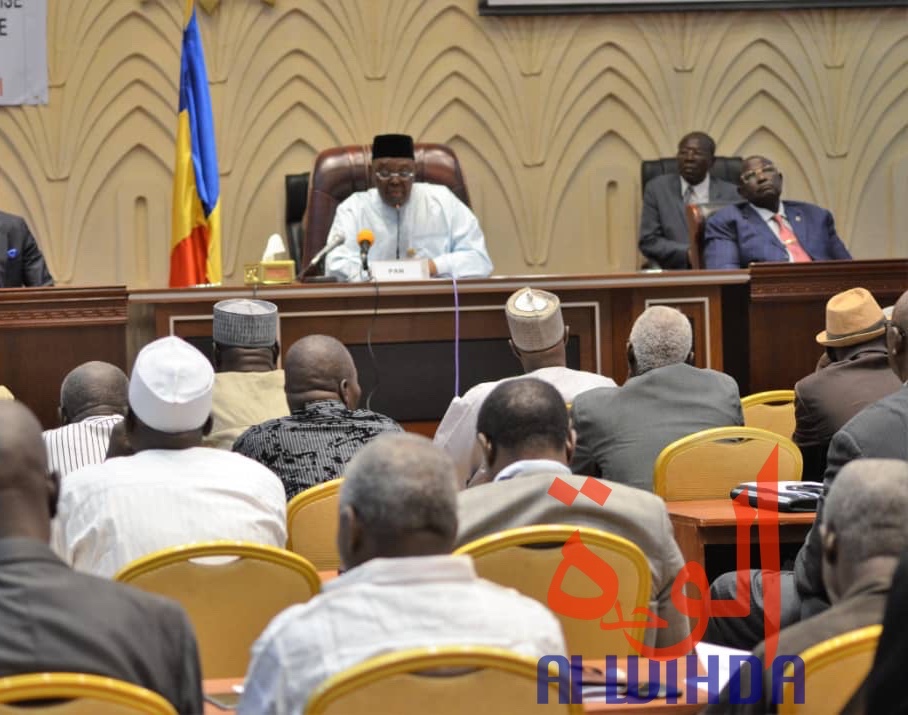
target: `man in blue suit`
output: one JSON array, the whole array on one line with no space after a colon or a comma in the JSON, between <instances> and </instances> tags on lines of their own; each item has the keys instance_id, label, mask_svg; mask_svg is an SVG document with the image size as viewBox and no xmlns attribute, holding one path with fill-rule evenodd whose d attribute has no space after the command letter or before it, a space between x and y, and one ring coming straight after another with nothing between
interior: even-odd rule
<instances>
[{"instance_id":1,"label":"man in blue suit","mask_svg":"<svg viewBox=\"0 0 908 715\"><path fill-rule=\"evenodd\" d=\"M49 272L42 253L23 218L0 211L0 287L9 287L50 286L54 284L53 278Z\"/></svg>"},{"instance_id":2,"label":"man in blue suit","mask_svg":"<svg viewBox=\"0 0 908 715\"><path fill-rule=\"evenodd\" d=\"M745 201L723 208L708 219L705 230L704 245L704 264L707 269L726 269L745 268L753 262L801 262L850 259L850 254L836 233L833 216L828 210L805 202L781 200L782 175L771 161L761 156L752 156L745 159L737 191Z\"/></svg>"}]
</instances>

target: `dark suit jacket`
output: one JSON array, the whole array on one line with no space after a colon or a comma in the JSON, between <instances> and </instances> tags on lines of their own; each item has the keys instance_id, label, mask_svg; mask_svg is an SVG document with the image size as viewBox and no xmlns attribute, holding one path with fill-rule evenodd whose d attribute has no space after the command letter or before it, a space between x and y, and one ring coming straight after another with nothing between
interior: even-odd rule
<instances>
[{"instance_id":1,"label":"dark suit jacket","mask_svg":"<svg viewBox=\"0 0 908 715\"><path fill-rule=\"evenodd\" d=\"M0 287L47 286L54 282L47 268L42 254L34 238L22 218L11 214L0 212Z\"/></svg>"},{"instance_id":2,"label":"dark suit jacket","mask_svg":"<svg viewBox=\"0 0 908 715\"><path fill-rule=\"evenodd\" d=\"M829 639L860 628L881 623L890 585L889 579L869 578L852 584L840 601L823 613L799 622L780 631L776 653L776 657L797 655L809 648ZM710 706L703 712L741 715L748 714L759 715L778 712L778 706L772 702L772 671L763 670L762 699L754 704L730 704L730 692L727 686L721 695L719 704ZM740 672L741 680L740 693L747 694L751 692L751 679L754 675L748 664L744 662ZM765 643L761 643L753 650L753 655L764 661L765 657ZM873 713L893 712L880 710Z\"/></svg>"},{"instance_id":3,"label":"dark suit jacket","mask_svg":"<svg viewBox=\"0 0 908 715\"><path fill-rule=\"evenodd\" d=\"M640 228L639 247L641 252L664 268L680 269L689 268L688 256L689 238L687 222L681 189L681 177L677 174L666 174L650 180L645 186ZM710 202L734 202L740 200L740 196L734 184L710 176L709 197Z\"/></svg>"},{"instance_id":4,"label":"dark suit jacket","mask_svg":"<svg viewBox=\"0 0 908 715\"><path fill-rule=\"evenodd\" d=\"M640 376L631 378L621 388L595 389L579 394L573 402L572 413L577 435L577 445L571 467L574 473L605 478L652 492L653 486L653 471L656 458L667 445L694 432L716 427L743 425L743 419L737 383L729 375L680 363L652 370Z\"/></svg>"},{"instance_id":5,"label":"dark suit jacket","mask_svg":"<svg viewBox=\"0 0 908 715\"><path fill-rule=\"evenodd\" d=\"M775 261L787 262L789 257L785 247L750 203L745 201L724 208L712 215L706 222L704 238L704 263L706 269L729 269L746 268L750 263ZM850 259L851 255L837 235L832 214L827 210L809 203L784 200L786 216L801 245L814 261L845 259Z\"/></svg>"},{"instance_id":6,"label":"dark suit jacket","mask_svg":"<svg viewBox=\"0 0 908 715\"><path fill-rule=\"evenodd\" d=\"M641 548L649 563L652 577L650 609L668 622L668 626L646 635L647 644L667 647L681 642L690 632L689 620L671 603L671 586L684 564L663 500L653 495L612 482L606 482L612 491L602 506L580 493L570 507L546 493L557 476L551 473L522 473L510 479L469 488L458 495L458 546L502 530L526 526L548 524L568 524L595 528L626 538ZM557 475L563 480L579 491L588 478L575 475Z\"/></svg>"},{"instance_id":7,"label":"dark suit jacket","mask_svg":"<svg viewBox=\"0 0 908 715\"><path fill-rule=\"evenodd\" d=\"M824 477L824 494L819 500L816 520L807 537L805 544L799 551L795 564L795 576L797 588L802 600L802 616L810 615L822 609L828 600L821 574L821 544L818 526L822 522L824 499L841 468L850 461L861 458L888 458L908 461L908 387L902 387L896 392L872 404L860 412L833 436L827 455L827 467Z\"/></svg>"},{"instance_id":8,"label":"dark suit jacket","mask_svg":"<svg viewBox=\"0 0 908 715\"><path fill-rule=\"evenodd\" d=\"M826 466L826 454L832 437L849 420L868 405L898 390L902 384L889 366L885 346L881 344L869 345L865 343L847 348L843 359L829 364L797 382L795 386L795 402L796 424L793 440L800 448L804 459L803 479L817 481L822 479Z\"/></svg>"},{"instance_id":9,"label":"dark suit jacket","mask_svg":"<svg viewBox=\"0 0 908 715\"><path fill-rule=\"evenodd\" d=\"M161 694L183 715L197 715L203 711L198 653L192 629L185 614L177 604L133 588L72 570L56 557L46 544L31 539L0 539L0 657L0 676L49 671L78 672L108 676L138 685Z\"/></svg>"}]
</instances>

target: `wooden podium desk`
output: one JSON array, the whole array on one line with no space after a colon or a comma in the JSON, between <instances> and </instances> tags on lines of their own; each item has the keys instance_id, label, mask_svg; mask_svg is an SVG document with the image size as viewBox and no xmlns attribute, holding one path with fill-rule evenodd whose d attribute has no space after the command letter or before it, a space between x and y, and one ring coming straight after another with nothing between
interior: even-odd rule
<instances>
[{"instance_id":1,"label":"wooden podium desk","mask_svg":"<svg viewBox=\"0 0 908 715\"><path fill-rule=\"evenodd\" d=\"M454 393L455 357L455 285L450 279L408 283L356 284L320 283L252 289L234 288L141 291L130 294L130 361L141 346L155 338L172 333L189 340L210 354L212 307L217 301L232 297L258 297L277 303L280 312L279 337L283 352L302 336L318 333L332 335L348 346L355 359L363 392L362 405L377 384L370 407L431 435ZM504 304L512 292L526 285L558 293L569 330L568 366L614 377L620 383L626 379L626 343L634 318L650 305L663 304L678 308L692 320L697 365L723 370L723 307L725 303L746 305L746 271L689 271L605 276L554 276L504 277L456 282L459 319L461 393L474 384L520 373L520 366L509 350ZM375 365L368 346L370 339Z\"/></svg>"}]
</instances>

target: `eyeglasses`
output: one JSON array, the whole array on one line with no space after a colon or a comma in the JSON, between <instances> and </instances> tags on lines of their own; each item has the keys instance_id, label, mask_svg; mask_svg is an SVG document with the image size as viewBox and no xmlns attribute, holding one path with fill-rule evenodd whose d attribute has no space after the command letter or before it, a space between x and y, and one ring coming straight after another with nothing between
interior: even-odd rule
<instances>
[{"instance_id":1,"label":"eyeglasses","mask_svg":"<svg viewBox=\"0 0 908 715\"><path fill-rule=\"evenodd\" d=\"M375 171L375 175L378 179L385 180L389 180L393 178L399 178L403 180L409 180L415 177L415 172L410 170L392 172L387 170L382 169Z\"/></svg>"},{"instance_id":2,"label":"eyeglasses","mask_svg":"<svg viewBox=\"0 0 908 715\"><path fill-rule=\"evenodd\" d=\"M746 173L741 175L742 182L747 183L754 181L758 175L768 176L772 176L778 173L777 169L774 165L768 164L770 165L765 165L760 168L751 170Z\"/></svg>"}]
</instances>

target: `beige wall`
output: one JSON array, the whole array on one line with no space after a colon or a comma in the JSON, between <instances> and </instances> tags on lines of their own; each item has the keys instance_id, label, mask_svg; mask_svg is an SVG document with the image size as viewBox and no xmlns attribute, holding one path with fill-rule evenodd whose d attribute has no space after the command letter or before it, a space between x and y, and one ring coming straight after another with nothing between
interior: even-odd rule
<instances>
[{"instance_id":1,"label":"beige wall","mask_svg":"<svg viewBox=\"0 0 908 715\"><path fill-rule=\"evenodd\" d=\"M221 175L225 283L239 283L244 262L256 259L268 234L283 230L283 175L308 169L319 148L368 141L377 131L406 130L421 140L451 143L461 157L473 201L499 274L627 271L636 267L640 159L671 154L680 134L695 127L712 132L722 154L766 153L782 167L787 196L814 201L833 209L841 234L856 257L908 256L908 17L906 9L498 18L479 18L474 0L276 0L274 8L254 0L224 0L214 15L200 14L214 104ZM25 216L41 242L55 276L63 285L126 283L134 287L164 287L167 279L170 197L180 44L180 0L49 0L50 103L47 107L0 109L0 208Z\"/></svg>"}]
</instances>

